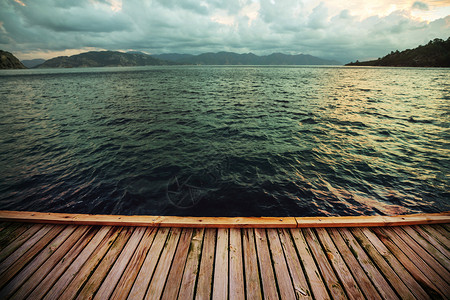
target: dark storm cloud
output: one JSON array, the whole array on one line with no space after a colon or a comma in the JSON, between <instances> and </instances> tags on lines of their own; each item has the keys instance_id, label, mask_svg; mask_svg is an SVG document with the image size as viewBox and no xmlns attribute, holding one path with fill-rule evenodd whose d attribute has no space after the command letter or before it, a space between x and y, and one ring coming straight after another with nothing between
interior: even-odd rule
<instances>
[{"instance_id":1,"label":"dark storm cloud","mask_svg":"<svg viewBox=\"0 0 450 300\"><path fill-rule=\"evenodd\" d=\"M337 0L331 0L326 2L293 0L212 0L208 1L188 0L155 0L151 1L137 0L90 0L68 1L46 0L0 0L0 48L24 55L32 53L59 51L69 49L80 52L92 49L127 50L131 49L156 53L168 52L197 53L212 51L254 52L258 54L268 54L272 52L297 53L306 53L326 58L338 59L344 62L359 59L379 57L393 50L414 47L436 37L447 38L450 21L450 16L430 22L423 21L412 15L412 12L431 11L427 1L405 2L404 8L372 15L362 15L364 8L342 4ZM382 0L378 7L389 7Z\"/></svg>"}]
</instances>

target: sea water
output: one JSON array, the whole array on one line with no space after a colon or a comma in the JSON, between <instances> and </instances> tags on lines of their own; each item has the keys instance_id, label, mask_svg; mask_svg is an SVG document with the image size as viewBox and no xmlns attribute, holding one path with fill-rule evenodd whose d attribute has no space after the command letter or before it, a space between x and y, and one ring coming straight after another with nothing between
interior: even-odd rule
<instances>
[{"instance_id":1,"label":"sea water","mask_svg":"<svg viewBox=\"0 0 450 300\"><path fill-rule=\"evenodd\" d=\"M0 71L0 209L82 213L214 216L316 216L397 214L446 211L450 209L450 69L395 68L216 66L159 66L157 67L14 70Z\"/></svg>"}]
</instances>

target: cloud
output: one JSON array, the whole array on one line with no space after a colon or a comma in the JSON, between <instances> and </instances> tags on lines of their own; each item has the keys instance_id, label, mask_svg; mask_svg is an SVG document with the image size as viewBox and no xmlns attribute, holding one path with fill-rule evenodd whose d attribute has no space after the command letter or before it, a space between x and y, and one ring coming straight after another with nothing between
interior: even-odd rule
<instances>
[{"instance_id":1,"label":"cloud","mask_svg":"<svg viewBox=\"0 0 450 300\"><path fill-rule=\"evenodd\" d=\"M415 9L426 11L430 10L429 9L429 6L425 3L417 1L413 3L412 8Z\"/></svg>"},{"instance_id":2,"label":"cloud","mask_svg":"<svg viewBox=\"0 0 450 300\"><path fill-rule=\"evenodd\" d=\"M360 1L350 0L344 4L339 0L320 1L292 0L199 0L123 0L38 0L20 0L14 1L0 0L0 48L15 53L21 58L30 58L40 54L48 58L57 53L74 53L93 49L126 50L133 49L153 53L173 52L192 53L215 51L253 52L257 54L269 54L273 52L296 53L305 53L344 62L380 57L393 50L411 48L435 38L448 38L450 18L446 12L449 6L443 1L422 1L398 0Z\"/></svg>"}]
</instances>

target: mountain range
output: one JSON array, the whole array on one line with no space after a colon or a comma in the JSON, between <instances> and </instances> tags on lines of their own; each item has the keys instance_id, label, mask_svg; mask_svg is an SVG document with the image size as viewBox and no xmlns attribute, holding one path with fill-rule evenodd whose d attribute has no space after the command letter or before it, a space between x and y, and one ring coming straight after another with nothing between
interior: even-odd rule
<instances>
[{"instance_id":1,"label":"mountain range","mask_svg":"<svg viewBox=\"0 0 450 300\"><path fill-rule=\"evenodd\" d=\"M217 53L205 53L198 55L180 54L174 53L170 54L152 55L156 58L184 64L205 65L341 65L341 63L337 61L324 59L305 54L291 55L276 53L264 56L259 56L252 53L243 54L239 54L231 52L219 52Z\"/></svg>"},{"instance_id":2,"label":"mountain range","mask_svg":"<svg viewBox=\"0 0 450 300\"><path fill-rule=\"evenodd\" d=\"M349 66L385 66L408 67L450 67L450 37L445 41L441 39L436 39L429 41L426 45L422 45L415 48L402 51L391 51L391 53L381 58L375 60L360 62L358 61L347 64Z\"/></svg>"},{"instance_id":3,"label":"mountain range","mask_svg":"<svg viewBox=\"0 0 450 300\"><path fill-rule=\"evenodd\" d=\"M62 56L50 59L35 67L38 68L66 68L89 67L105 67L128 66L164 65L169 65L175 63L156 59L149 55L137 53L126 53L114 51L92 51L70 56Z\"/></svg>"},{"instance_id":4,"label":"mountain range","mask_svg":"<svg viewBox=\"0 0 450 300\"><path fill-rule=\"evenodd\" d=\"M63 68L86 67L102 67L125 66L167 65L179 64L192 65L339 65L340 63L336 61L323 59L308 55L301 54L297 55L289 55L278 53L265 56L258 56L252 53L244 54L239 54L231 52L206 53L198 55L183 54L171 53L173 54L150 55L140 52L134 51L125 53L114 51L93 51L71 56L62 56L50 59L41 64L37 65L38 68Z\"/></svg>"}]
</instances>

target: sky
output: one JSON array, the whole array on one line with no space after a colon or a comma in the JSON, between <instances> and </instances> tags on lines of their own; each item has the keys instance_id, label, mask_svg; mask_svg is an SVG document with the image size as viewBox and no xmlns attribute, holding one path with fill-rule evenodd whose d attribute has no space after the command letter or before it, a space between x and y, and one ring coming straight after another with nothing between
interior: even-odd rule
<instances>
[{"instance_id":1,"label":"sky","mask_svg":"<svg viewBox=\"0 0 450 300\"><path fill-rule=\"evenodd\" d=\"M288 54L308 54L345 63L357 60L375 59L396 50L414 48L435 38L447 39L450 35L450 0L326 0L167 0L0 0L0 49L11 52L20 59L49 58L64 55L71 55L94 50L141 51L149 54L176 53L198 54L206 52L230 51L240 53L251 52L258 55L265 55L277 52Z\"/></svg>"}]
</instances>

